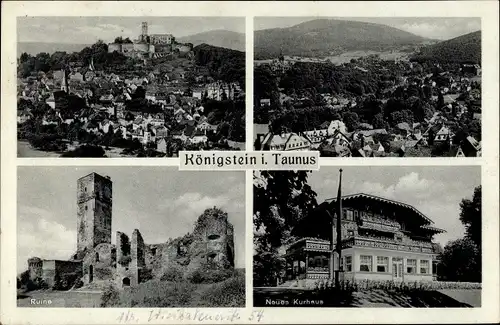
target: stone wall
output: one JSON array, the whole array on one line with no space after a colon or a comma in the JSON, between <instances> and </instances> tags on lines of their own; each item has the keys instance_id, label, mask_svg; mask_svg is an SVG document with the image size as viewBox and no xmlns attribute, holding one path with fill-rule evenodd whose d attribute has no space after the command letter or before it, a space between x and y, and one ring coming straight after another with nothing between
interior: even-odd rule
<instances>
[{"instance_id":1,"label":"stone wall","mask_svg":"<svg viewBox=\"0 0 500 325\"><path fill-rule=\"evenodd\" d=\"M116 249L114 245L102 243L96 246L92 251L87 253L83 260L83 282L86 284L93 282L112 280L114 273L116 265Z\"/></svg>"},{"instance_id":2,"label":"stone wall","mask_svg":"<svg viewBox=\"0 0 500 325\"><path fill-rule=\"evenodd\" d=\"M33 258L28 259L28 267L30 280L34 280L37 278L42 278L43 274L43 262L40 258L36 257L31 257Z\"/></svg>"},{"instance_id":3,"label":"stone wall","mask_svg":"<svg viewBox=\"0 0 500 325\"><path fill-rule=\"evenodd\" d=\"M137 266L137 262L132 260L132 254L133 250L132 244L128 236L121 232L117 232L116 239L116 255L117 259L116 268L116 272L114 278L116 283L118 287L132 286L136 286L139 282L139 278ZM136 253L135 251L134 256L137 256L137 251L135 246Z\"/></svg>"}]
</instances>

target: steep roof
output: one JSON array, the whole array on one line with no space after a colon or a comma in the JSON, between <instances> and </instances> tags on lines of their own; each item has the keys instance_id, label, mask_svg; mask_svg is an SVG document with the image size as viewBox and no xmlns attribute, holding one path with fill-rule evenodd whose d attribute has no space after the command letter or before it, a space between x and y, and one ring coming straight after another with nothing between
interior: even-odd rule
<instances>
[{"instance_id":1,"label":"steep roof","mask_svg":"<svg viewBox=\"0 0 500 325\"><path fill-rule=\"evenodd\" d=\"M415 213L426 221L430 224L434 224L434 222L414 207L408 204L384 198L369 194L361 193L343 196L342 197L342 201L359 198L363 198L377 201L382 202L393 205L399 206L410 210ZM324 201L328 203L336 202L337 198L331 198Z\"/></svg>"}]
</instances>

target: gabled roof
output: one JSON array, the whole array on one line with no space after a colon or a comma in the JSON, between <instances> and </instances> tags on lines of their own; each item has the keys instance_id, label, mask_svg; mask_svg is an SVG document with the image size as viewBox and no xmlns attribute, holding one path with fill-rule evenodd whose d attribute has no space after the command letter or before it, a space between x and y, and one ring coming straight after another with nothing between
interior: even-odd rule
<instances>
[{"instance_id":1,"label":"gabled roof","mask_svg":"<svg viewBox=\"0 0 500 325\"><path fill-rule=\"evenodd\" d=\"M355 194L343 196L342 197L342 201L346 200L358 198L364 198L382 202L406 208L414 212L425 220L430 224L434 224L434 222L414 207L408 204L384 198L369 194L362 193L359 193ZM336 202L337 198L329 198L331 199L326 199L325 202L329 203Z\"/></svg>"}]
</instances>

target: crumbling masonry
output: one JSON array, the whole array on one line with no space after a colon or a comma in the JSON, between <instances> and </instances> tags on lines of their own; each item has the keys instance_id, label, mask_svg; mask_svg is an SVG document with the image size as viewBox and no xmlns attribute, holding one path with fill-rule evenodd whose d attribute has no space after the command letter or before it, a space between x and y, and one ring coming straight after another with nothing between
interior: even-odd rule
<instances>
[{"instance_id":1,"label":"crumbling masonry","mask_svg":"<svg viewBox=\"0 0 500 325\"><path fill-rule=\"evenodd\" d=\"M187 274L202 267L222 268L226 269L234 268L234 242L233 227L228 221L227 214L218 208L207 209L198 219L192 233L164 243L154 244L146 244L139 230L135 228L130 239L127 234L117 231L115 245L111 244L112 218L112 183L111 178L92 173L77 180L77 251L69 261L45 260L35 257L28 259L29 274L32 280L40 278L50 287L64 289L71 287L79 279L85 284L97 283L102 284L112 281L120 287L136 285L154 277L160 277L168 267L176 267Z\"/></svg>"}]
</instances>

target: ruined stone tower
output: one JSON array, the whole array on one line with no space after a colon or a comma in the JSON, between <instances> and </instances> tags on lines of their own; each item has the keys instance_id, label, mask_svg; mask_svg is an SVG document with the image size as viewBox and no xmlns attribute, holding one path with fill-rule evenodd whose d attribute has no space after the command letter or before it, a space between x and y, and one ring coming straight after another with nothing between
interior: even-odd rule
<instances>
[{"instance_id":1,"label":"ruined stone tower","mask_svg":"<svg viewBox=\"0 0 500 325\"><path fill-rule=\"evenodd\" d=\"M109 177L102 176L95 173L92 173L77 180L77 252L78 258L82 258L95 247L102 243L111 244L112 205L112 182Z\"/></svg>"}]
</instances>

